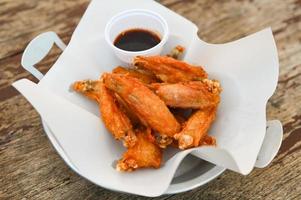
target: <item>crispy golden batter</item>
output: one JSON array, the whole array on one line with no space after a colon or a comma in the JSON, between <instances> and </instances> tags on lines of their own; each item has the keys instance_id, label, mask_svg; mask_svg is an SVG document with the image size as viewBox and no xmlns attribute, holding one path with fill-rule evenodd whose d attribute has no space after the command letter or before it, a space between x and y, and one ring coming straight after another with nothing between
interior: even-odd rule
<instances>
[{"instance_id":1,"label":"crispy golden batter","mask_svg":"<svg viewBox=\"0 0 301 200\"><path fill-rule=\"evenodd\" d=\"M202 144L203 139L215 118L216 110L216 108L208 108L208 109L196 111L188 120L185 124L181 132L180 132L173 137L177 140L178 140L178 144L180 149L185 149L193 147L196 147Z\"/></svg>"},{"instance_id":2,"label":"crispy golden batter","mask_svg":"<svg viewBox=\"0 0 301 200\"><path fill-rule=\"evenodd\" d=\"M142 83L137 79L129 76L117 74L104 74L104 82L106 86L111 90L117 93L129 106L137 115L143 124L150 127L154 130L158 132L162 135L165 135L171 137L180 130L180 125L164 103L164 102Z\"/></svg>"},{"instance_id":3,"label":"crispy golden batter","mask_svg":"<svg viewBox=\"0 0 301 200\"><path fill-rule=\"evenodd\" d=\"M164 82L171 83L175 83L179 82L188 81L202 80L203 78L207 78L207 74L203 69L202 67L198 66L194 66L189 64L182 61L177 60L173 58L165 56L153 56L149 57L137 56L134 60L134 65L138 67L139 68L148 70L154 73L158 79L162 80Z\"/></svg>"},{"instance_id":4,"label":"crispy golden batter","mask_svg":"<svg viewBox=\"0 0 301 200\"><path fill-rule=\"evenodd\" d=\"M112 72L118 74L123 74L131 76L138 79L143 83L148 84L152 83L157 82L156 76L150 72L147 71L142 69L132 69L119 66L115 68Z\"/></svg>"},{"instance_id":5,"label":"crispy golden batter","mask_svg":"<svg viewBox=\"0 0 301 200\"><path fill-rule=\"evenodd\" d=\"M110 91L106 88L101 80L96 81L92 81L88 80L89 81L78 81L73 84L73 89L78 92L79 92L88 97L98 102L99 104L100 112L105 125L107 129L111 132L115 139L122 140L126 147L134 145L136 141L136 137L134 132L130 121L126 114L122 112L113 95Z\"/></svg>"},{"instance_id":6,"label":"crispy golden batter","mask_svg":"<svg viewBox=\"0 0 301 200\"><path fill-rule=\"evenodd\" d=\"M132 111L125 101L116 93L114 93L114 96L116 99L120 108L126 115L130 120L132 124L132 125L137 126L135 125L139 125L140 121L136 114Z\"/></svg>"},{"instance_id":7,"label":"crispy golden batter","mask_svg":"<svg viewBox=\"0 0 301 200\"><path fill-rule=\"evenodd\" d=\"M156 94L164 101L166 105L173 107L186 108L193 108L197 109L199 108L216 107L220 100L220 84L216 81L206 82L208 81L194 81L192 82L187 82L171 84L161 83L163 84L157 83L151 84L150 88L152 88Z\"/></svg>"},{"instance_id":8,"label":"crispy golden batter","mask_svg":"<svg viewBox=\"0 0 301 200\"><path fill-rule=\"evenodd\" d=\"M155 140L155 139L151 133L150 129L144 131L140 130L136 131L137 139L137 140L136 144L132 147L128 148L128 149L123 155L122 159L119 160L117 164L116 169L119 171L132 171L139 168L159 168L161 163L162 157L162 152L160 148L156 145Z\"/></svg>"}]
</instances>

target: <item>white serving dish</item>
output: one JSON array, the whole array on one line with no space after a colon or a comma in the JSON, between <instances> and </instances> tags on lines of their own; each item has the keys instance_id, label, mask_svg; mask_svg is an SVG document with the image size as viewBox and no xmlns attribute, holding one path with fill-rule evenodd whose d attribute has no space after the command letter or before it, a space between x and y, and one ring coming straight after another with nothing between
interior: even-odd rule
<instances>
[{"instance_id":1,"label":"white serving dish","mask_svg":"<svg viewBox=\"0 0 301 200\"><path fill-rule=\"evenodd\" d=\"M164 194L174 194L187 191L198 187L205 184L214 179L224 172L227 169L215 165L200 159L192 155L189 155L183 160L181 164L178 168L170 185ZM42 119L42 124L46 134L51 142L53 146L62 158L71 169L79 174L77 169L65 154L63 149L60 145L56 140L46 123Z\"/></svg>"}]
</instances>

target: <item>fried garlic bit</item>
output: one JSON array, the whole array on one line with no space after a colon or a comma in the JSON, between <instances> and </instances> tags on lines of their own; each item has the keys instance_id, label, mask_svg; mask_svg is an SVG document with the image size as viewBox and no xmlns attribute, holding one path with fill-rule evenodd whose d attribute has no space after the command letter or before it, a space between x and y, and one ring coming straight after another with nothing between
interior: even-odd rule
<instances>
[{"instance_id":1,"label":"fried garlic bit","mask_svg":"<svg viewBox=\"0 0 301 200\"><path fill-rule=\"evenodd\" d=\"M177 46L173 48L169 54L166 56L174 58L175 59L180 59L182 56L185 50L186 49L182 46L178 45Z\"/></svg>"},{"instance_id":2,"label":"fried garlic bit","mask_svg":"<svg viewBox=\"0 0 301 200\"><path fill-rule=\"evenodd\" d=\"M209 91L214 94L220 95L219 94L221 93L222 89L220 84L219 81L215 80L203 79L202 82L207 85L208 91Z\"/></svg>"},{"instance_id":3,"label":"fried garlic bit","mask_svg":"<svg viewBox=\"0 0 301 200\"><path fill-rule=\"evenodd\" d=\"M204 145L216 145L216 141L214 137L207 135L208 131L215 118L218 105L220 101L221 85L217 80L209 80L206 72L202 67L191 65L182 61L176 60L184 53L184 48L180 46L176 46L168 56L151 56L149 57L139 56L134 59L133 67L128 68L119 66L114 69L111 73L104 73L99 80L88 80L75 82L72 86L74 90L91 99L98 103L102 119L106 127L115 139L120 140L127 149L116 165L116 170L121 171L132 171L141 168L159 168L162 161L162 151L169 146L173 146L182 149L192 148Z\"/></svg>"}]
</instances>

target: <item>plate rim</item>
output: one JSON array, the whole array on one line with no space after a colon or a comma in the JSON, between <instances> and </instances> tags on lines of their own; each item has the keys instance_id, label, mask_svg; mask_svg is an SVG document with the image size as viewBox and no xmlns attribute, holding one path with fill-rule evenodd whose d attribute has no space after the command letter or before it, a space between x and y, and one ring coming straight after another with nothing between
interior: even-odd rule
<instances>
[{"instance_id":1,"label":"plate rim","mask_svg":"<svg viewBox=\"0 0 301 200\"><path fill-rule=\"evenodd\" d=\"M227 169L213 164L215 166L208 171L207 172L187 181L179 183L171 183L166 190L163 195L175 194L185 192L196 188L206 184L207 183L213 180L222 174L222 173ZM69 168L75 172L78 175L82 177L75 167L65 154L62 148L58 143L56 138L55 138L51 132L51 130L48 126L46 122L41 117L41 121L43 129L47 136L51 144L56 151ZM119 192L121 191L117 191L110 188L105 188L114 191ZM100 187L102 187L97 184L96 185Z\"/></svg>"}]
</instances>

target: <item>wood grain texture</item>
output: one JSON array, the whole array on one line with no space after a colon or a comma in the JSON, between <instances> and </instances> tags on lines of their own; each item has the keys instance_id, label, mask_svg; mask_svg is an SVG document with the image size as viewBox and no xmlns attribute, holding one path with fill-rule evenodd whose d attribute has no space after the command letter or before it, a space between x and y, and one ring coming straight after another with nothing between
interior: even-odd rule
<instances>
[{"instance_id":1,"label":"wood grain texture","mask_svg":"<svg viewBox=\"0 0 301 200\"><path fill-rule=\"evenodd\" d=\"M38 34L49 30L56 31L67 44L72 33L89 3L88 0L63 0L33 0L29 1L15 0L0 0L0 124L0 199L106 199L110 200L125 199L152 199L132 195L116 193L96 186L80 177L70 170L55 151L43 132L39 116L27 101L10 86L13 81L23 78L35 79L20 67L21 54L29 41ZM278 87L267 106L267 113L268 119L280 119L284 126L284 139L280 152L272 163L266 169L255 169L249 176L244 176L228 171L213 181L199 188L181 194L164 196L156 199L178 200L183 199L301 199L301 193L301 31L301 0L190 0L162 0L161 3L197 24L199 28L199 36L204 40L211 43L222 43L234 40L271 26L274 34L278 50L280 62L280 75ZM45 72L55 61L60 52L58 49L54 49L39 65L39 69Z\"/></svg>"}]
</instances>

